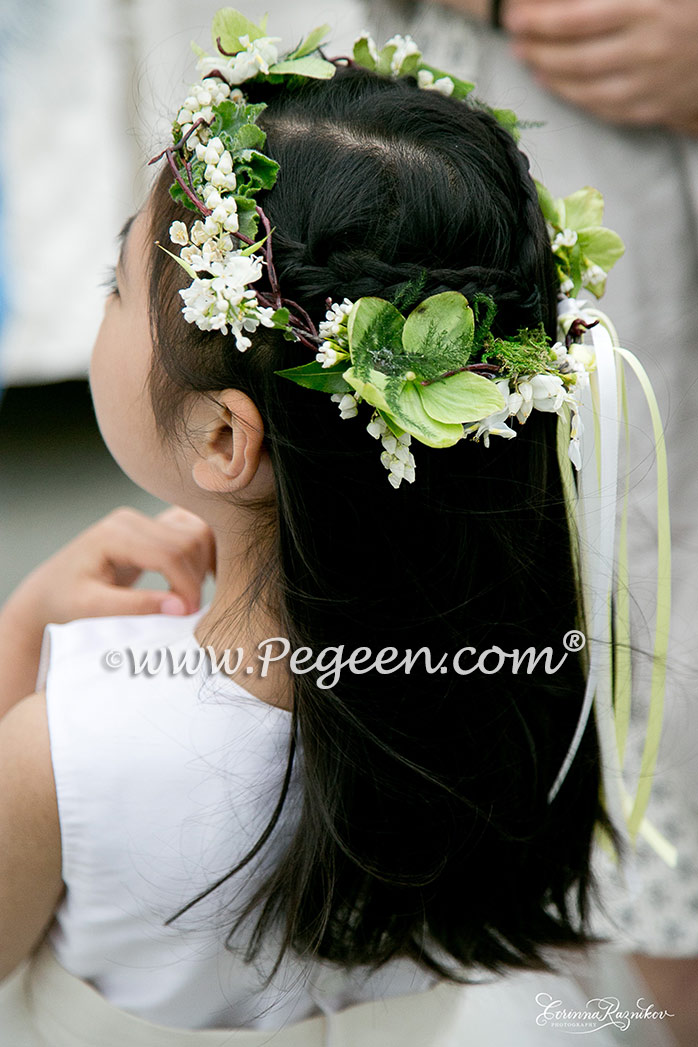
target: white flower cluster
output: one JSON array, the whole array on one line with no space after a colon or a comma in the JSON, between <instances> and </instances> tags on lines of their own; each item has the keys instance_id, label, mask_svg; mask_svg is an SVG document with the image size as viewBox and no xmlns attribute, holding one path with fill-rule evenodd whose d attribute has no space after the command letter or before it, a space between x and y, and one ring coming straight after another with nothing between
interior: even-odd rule
<instances>
[{"instance_id":1,"label":"white flower cluster","mask_svg":"<svg viewBox=\"0 0 698 1047\"><path fill-rule=\"evenodd\" d=\"M208 126L213 119L213 107L228 99L238 102L242 100L242 94L238 91L231 92L230 87L225 83L215 78L210 77L197 84L191 85L190 92L179 111L176 121L179 125L183 136L187 135L197 121L203 120ZM208 129L200 126L188 139L188 143L192 149L199 144L205 144L208 136Z\"/></svg>"},{"instance_id":2,"label":"white flower cluster","mask_svg":"<svg viewBox=\"0 0 698 1047\"><path fill-rule=\"evenodd\" d=\"M237 350L244 351L252 345L249 336L261 325L273 328L273 309L260 306L250 285L262 277L263 263L259 256L249 256L235 248L232 236L240 229L234 193L237 186L232 156L219 137L210 137L207 128L203 127L190 135L185 147L206 165L200 195L211 214L194 222L190 230L183 221L175 221L170 228L170 240L181 247L180 258L187 271L194 274L191 285L179 291L184 303L182 311L186 322L196 324L200 330L234 334ZM186 134L197 120L212 121L214 106L229 98L237 103L244 100L241 92L214 78L206 78L200 85L193 85L176 119L182 134Z\"/></svg>"},{"instance_id":3,"label":"white flower cluster","mask_svg":"<svg viewBox=\"0 0 698 1047\"><path fill-rule=\"evenodd\" d=\"M231 332L240 351L245 351L252 344L246 334L253 333L259 326L273 327L273 309L259 306L254 292L248 285L260 279L263 270L261 259L233 250L232 239L217 222L212 236L206 230L206 224L212 219L210 215L206 222L196 221L189 233L184 222L175 221L170 228L170 237L173 243L184 246L179 256L197 274L201 272L209 275L195 277L190 286L179 291L184 302L183 315L187 323L194 323L203 331L219 331L224 334Z\"/></svg>"},{"instance_id":4,"label":"white flower cluster","mask_svg":"<svg viewBox=\"0 0 698 1047\"><path fill-rule=\"evenodd\" d=\"M250 42L248 34L239 37L242 48L237 54L227 57L222 55L211 57L202 55L197 64L197 71L206 79L215 69L223 76L229 85L237 85L255 77L260 73L267 75L270 67L278 61L278 50L276 46L282 38L262 37Z\"/></svg>"},{"instance_id":5,"label":"white flower cluster","mask_svg":"<svg viewBox=\"0 0 698 1047\"><path fill-rule=\"evenodd\" d=\"M316 360L326 368L347 357L348 350L347 320L354 304L346 297L341 304L331 303L326 315L325 321L320 322L318 329L320 337L325 339L316 354Z\"/></svg>"},{"instance_id":6,"label":"white flower cluster","mask_svg":"<svg viewBox=\"0 0 698 1047\"><path fill-rule=\"evenodd\" d=\"M367 427L367 432L376 439L380 439L384 449L380 457L381 462L388 471L388 479L392 486L397 489L400 485L403 479L410 483L415 481L415 460L410 450L411 438L410 433L402 433L398 438L393 434L382 417L375 412Z\"/></svg>"},{"instance_id":7,"label":"white flower cluster","mask_svg":"<svg viewBox=\"0 0 698 1047\"><path fill-rule=\"evenodd\" d=\"M559 373L548 372L534 375L499 380L495 384L505 400L505 407L499 411L466 427L465 434L472 434L476 440L483 439L485 446L489 448L489 437L494 434L511 440L517 434L506 422L513 417L523 424L534 409L549 413L562 414L567 407L570 413L570 438L569 457L577 469L581 468L580 438L582 433L582 424L579 412L581 393L588 386L589 374L594 369L594 354L585 346L572 346L568 351L562 343L557 343L552 347Z\"/></svg>"}]
</instances>

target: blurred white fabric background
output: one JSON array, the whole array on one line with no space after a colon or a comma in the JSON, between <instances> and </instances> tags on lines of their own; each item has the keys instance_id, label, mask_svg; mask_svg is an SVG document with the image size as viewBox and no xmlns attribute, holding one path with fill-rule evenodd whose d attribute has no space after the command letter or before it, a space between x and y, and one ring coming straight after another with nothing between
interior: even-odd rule
<instances>
[{"instance_id":1,"label":"blurred white fabric background","mask_svg":"<svg viewBox=\"0 0 698 1047\"><path fill-rule=\"evenodd\" d=\"M50 382L86 376L92 341L99 322L104 294L99 283L115 260L115 237L127 217L143 203L150 175L146 161L167 143L172 116L190 82L196 79L190 40L210 49L210 17L221 4L213 0L29 0L24 4L2 0L5 19L17 29L6 38L3 66L9 97L3 117L4 277L9 312L0 344L0 385ZM304 29L327 22L333 26L330 52L340 53L362 29L363 6L354 0L300 0L296 3L250 1L240 5L254 21L269 13L271 30L291 49Z\"/></svg>"}]
</instances>

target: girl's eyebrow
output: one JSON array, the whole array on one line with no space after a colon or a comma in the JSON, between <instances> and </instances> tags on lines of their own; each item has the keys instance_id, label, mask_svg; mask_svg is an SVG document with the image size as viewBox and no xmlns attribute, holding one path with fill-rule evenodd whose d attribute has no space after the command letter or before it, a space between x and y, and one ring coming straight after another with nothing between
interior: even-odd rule
<instances>
[{"instance_id":1,"label":"girl's eyebrow","mask_svg":"<svg viewBox=\"0 0 698 1047\"><path fill-rule=\"evenodd\" d=\"M118 236L118 241L120 245L119 257L118 258L117 267L122 275L122 277L125 277L126 246L129 232L134 221L137 216L137 212L128 218L124 224Z\"/></svg>"}]
</instances>

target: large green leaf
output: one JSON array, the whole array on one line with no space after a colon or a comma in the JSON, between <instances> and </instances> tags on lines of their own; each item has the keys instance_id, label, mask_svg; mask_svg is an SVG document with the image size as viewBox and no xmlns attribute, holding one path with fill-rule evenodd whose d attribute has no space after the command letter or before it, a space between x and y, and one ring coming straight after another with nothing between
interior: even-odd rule
<instances>
[{"instance_id":1,"label":"large green leaf","mask_svg":"<svg viewBox=\"0 0 698 1047\"><path fill-rule=\"evenodd\" d=\"M331 29L330 25L324 24L314 29L306 36L298 47L287 56L287 60L294 60L310 54L319 48L324 41Z\"/></svg>"},{"instance_id":2,"label":"large green leaf","mask_svg":"<svg viewBox=\"0 0 698 1047\"><path fill-rule=\"evenodd\" d=\"M563 200L565 213L563 223L564 227L579 231L579 230L599 226L603 218L604 206L603 198L600 192L594 188L588 186L575 192Z\"/></svg>"},{"instance_id":3,"label":"large green leaf","mask_svg":"<svg viewBox=\"0 0 698 1047\"><path fill-rule=\"evenodd\" d=\"M350 386L344 379L343 374L346 364L341 362L324 369L318 361L311 361L310 363L296 367L273 372L277 375L285 377L304 387L330 393L345 393L350 392Z\"/></svg>"},{"instance_id":4,"label":"large green leaf","mask_svg":"<svg viewBox=\"0 0 698 1047\"><path fill-rule=\"evenodd\" d=\"M505 399L491 380L471 372L460 372L425 386L415 384L425 410L431 418L444 423L463 423L476 421L505 408Z\"/></svg>"},{"instance_id":5,"label":"large green leaf","mask_svg":"<svg viewBox=\"0 0 698 1047\"><path fill-rule=\"evenodd\" d=\"M247 35L251 42L266 35L264 30L253 23L237 10L233 8L220 8L214 16L212 24L212 32L213 42L217 47L217 39L220 38L223 50L231 54L235 54L244 49L239 37Z\"/></svg>"},{"instance_id":6,"label":"large green leaf","mask_svg":"<svg viewBox=\"0 0 698 1047\"><path fill-rule=\"evenodd\" d=\"M412 382L405 382L394 395L390 395L389 413L394 417L400 427L428 446L437 448L451 446L459 441L463 436L463 429L461 424L445 424L433 418L426 412L416 385Z\"/></svg>"},{"instance_id":7,"label":"large green leaf","mask_svg":"<svg viewBox=\"0 0 698 1047\"><path fill-rule=\"evenodd\" d=\"M357 300L348 318L347 327L351 358L356 373L363 381L368 380L369 371L379 368L382 359L389 365L392 355L401 349L401 337L405 319L392 304L382 299L368 297Z\"/></svg>"},{"instance_id":8,"label":"large green leaf","mask_svg":"<svg viewBox=\"0 0 698 1047\"><path fill-rule=\"evenodd\" d=\"M318 56L311 55L291 60L284 60L269 67L269 74L286 76L293 75L314 79L330 79L334 77L336 69L333 64Z\"/></svg>"},{"instance_id":9,"label":"large green leaf","mask_svg":"<svg viewBox=\"0 0 698 1047\"><path fill-rule=\"evenodd\" d=\"M388 378L380 372L369 370L366 378L360 377L354 367L350 367L344 373L344 379L366 402L381 410L390 411L385 396Z\"/></svg>"},{"instance_id":10,"label":"large green leaf","mask_svg":"<svg viewBox=\"0 0 698 1047\"><path fill-rule=\"evenodd\" d=\"M625 247L621 238L616 233L609 229L603 227L599 228L581 230L578 236L578 242L582 252L594 263L608 272L625 252Z\"/></svg>"},{"instance_id":11,"label":"large green leaf","mask_svg":"<svg viewBox=\"0 0 698 1047\"><path fill-rule=\"evenodd\" d=\"M430 297L417 306L407 318L402 334L402 344L406 352L444 360L444 370L451 369L448 365L457 359L460 367L467 364L471 352L475 325L473 312L464 296L457 292L449 291Z\"/></svg>"}]
</instances>

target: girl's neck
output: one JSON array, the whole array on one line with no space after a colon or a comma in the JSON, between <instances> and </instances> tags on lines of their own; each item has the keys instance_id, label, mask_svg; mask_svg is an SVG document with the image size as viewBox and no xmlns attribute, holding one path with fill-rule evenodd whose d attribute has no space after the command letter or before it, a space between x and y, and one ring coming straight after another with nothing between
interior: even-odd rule
<instances>
[{"instance_id":1,"label":"girl's neck","mask_svg":"<svg viewBox=\"0 0 698 1047\"><path fill-rule=\"evenodd\" d=\"M263 676L259 645L264 641L281 635L281 627L277 617L258 600L252 608L249 601L249 585L251 578L248 567L249 558L238 554L223 551L217 542L217 567L215 592L207 611L198 622L194 635L197 642L203 648L212 647L218 665L230 650L226 665L233 668L229 675L243 688L262 701L288 710L292 710L292 678L285 659L271 662ZM242 652L238 660L238 649Z\"/></svg>"}]
</instances>

